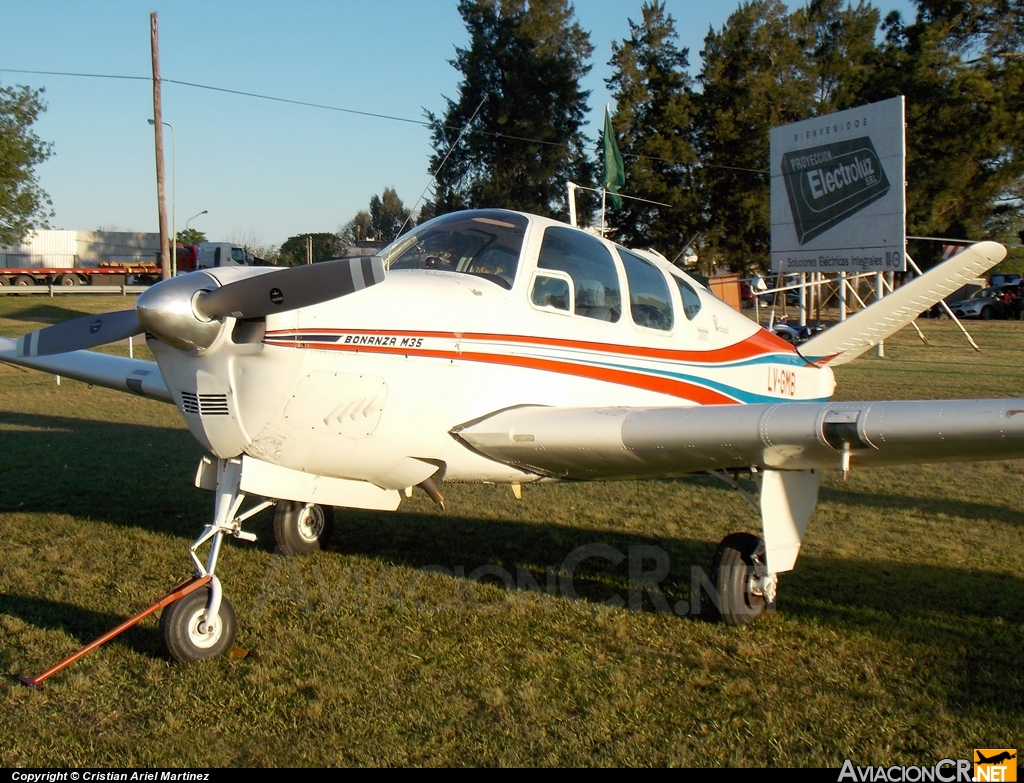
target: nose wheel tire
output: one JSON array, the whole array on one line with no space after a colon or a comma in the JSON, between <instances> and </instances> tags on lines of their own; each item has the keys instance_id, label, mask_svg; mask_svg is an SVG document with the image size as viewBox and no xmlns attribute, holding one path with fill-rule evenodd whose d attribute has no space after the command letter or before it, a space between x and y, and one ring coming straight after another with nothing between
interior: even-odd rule
<instances>
[{"instance_id":1,"label":"nose wheel tire","mask_svg":"<svg viewBox=\"0 0 1024 783\"><path fill-rule=\"evenodd\" d=\"M307 554L323 548L330 539L333 528L334 521L332 508L314 504L310 505L294 501L278 501L275 507L274 518L274 534L278 550L285 555Z\"/></svg>"},{"instance_id":2,"label":"nose wheel tire","mask_svg":"<svg viewBox=\"0 0 1024 783\"><path fill-rule=\"evenodd\" d=\"M233 646L237 631L237 621L234 609L226 597L222 597L218 615L208 625L204 620L209 594L209 588L203 588L195 591L168 606L161 615L160 630L165 644L172 657L181 664L218 657L227 654Z\"/></svg>"},{"instance_id":3,"label":"nose wheel tire","mask_svg":"<svg viewBox=\"0 0 1024 783\"><path fill-rule=\"evenodd\" d=\"M717 548L712 563L710 578L718 594L718 613L721 620L728 625L743 625L751 623L760 616L766 605L764 596L755 593L755 558L762 543L756 536L746 533L732 533L724 538Z\"/></svg>"}]
</instances>

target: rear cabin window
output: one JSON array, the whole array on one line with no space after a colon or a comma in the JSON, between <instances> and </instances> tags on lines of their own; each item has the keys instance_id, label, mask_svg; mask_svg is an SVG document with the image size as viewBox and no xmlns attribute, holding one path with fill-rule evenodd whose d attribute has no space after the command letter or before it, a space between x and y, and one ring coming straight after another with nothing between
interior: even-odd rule
<instances>
[{"instance_id":1,"label":"rear cabin window","mask_svg":"<svg viewBox=\"0 0 1024 783\"><path fill-rule=\"evenodd\" d=\"M537 275L531 294L531 300L537 307L548 307L568 313L570 306L571 292L568 284L565 279L543 275Z\"/></svg>"},{"instance_id":2,"label":"rear cabin window","mask_svg":"<svg viewBox=\"0 0 1024 783\"><path fill-rule=\"evenodd\" d=\"M669 287L662 272L652 263L622 248L617 249L625 269L629 292L631 316L634 323L639 326L665 331L669 331L673 328L674 316Z\"/></svg>"},{"instance_id":3,"label":"rear cabin window","mask_svg":"<svg viewBox=\"0 0 1024 783\"><path fill-rule=\"evenodd\" d=\"M602 242L595 237L576 229L554 226L546 229L539 255L538 268L564 271L572 278L575 291L575 314L608 322L617 322L621 314L621 298L618 274L611 255Z\"/></svg>"},{"instance_id":4,"label":"rear cabin window","mask_svg":"<svg viewBox=\"0 0 1024 783\"><path fill-rule=\"evenodd\" d=\"M684 314L687 320L692 320L699 312L701 308L701 301L698 294L692 286L681 278L674 274L670 276L677 286L679 290L684 310Z\"/></svg>"}]
</instances>

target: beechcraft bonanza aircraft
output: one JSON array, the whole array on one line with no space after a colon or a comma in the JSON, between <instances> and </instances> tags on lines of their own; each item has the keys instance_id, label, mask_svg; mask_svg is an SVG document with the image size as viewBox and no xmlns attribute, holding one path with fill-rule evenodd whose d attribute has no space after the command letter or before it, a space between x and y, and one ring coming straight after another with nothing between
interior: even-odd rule
<instances>
[{"instance_id":1,"label":"beechcraft bonanza aircraft","mask_svg":"<svg viewBox=\"0 0 1024 783\"><path fill-rule=\"evenodd\" d=\"M629 250L554 220L502 210L480 210L443 215L417 228L371 259L334 261L282 270L262 268L207 269L157 283L140 296L133 310L80 318L0 342L0 360L176 404L194 436L210 454L200 465L196 485L215 490L214 516L189 551L196 575L210 580L164 610L161 626L170 653L180 661L212 657L231 649L237 622L214 571L224 536L253 540L240 523L273 502L276 543L287 554L318 548L329 507L395 510L404 492L418 485L441 503L440 481L522 484L541 481L656 478L749 470L757 481L763 538L736 532L721 541L712 568L723 620L734 625L752 621L776 596L777 574L793 569L817 497L821 470L902 463L1024 458L1024 400L828 403L834 388L833 366L853 359L1004 257L1005 247L982 242L796 349L737 312L654 253ZM156 363L85 351L144 332ZM238 515L246 494L266 499L250 512ZM209 542L205 563L196 553Z\"/></svg>"}]
</instances>

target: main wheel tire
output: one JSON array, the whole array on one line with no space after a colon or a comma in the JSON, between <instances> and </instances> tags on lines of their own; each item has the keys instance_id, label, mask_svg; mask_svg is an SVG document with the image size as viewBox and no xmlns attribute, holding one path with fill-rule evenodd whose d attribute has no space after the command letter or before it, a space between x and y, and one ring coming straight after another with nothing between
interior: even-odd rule
<instances>
[{"instance_id":1,"label":"main wheel tire","mask_svg":"<svg viewBox=\"0 0 1024 783\"><path fill-rule=\"evenodd\" d=\"M762 543L760 539L748 533L732 533L724 538L717 548L712 563L710 578L718 593L717 611L721 620L728 625L743 625L751 623L760 616L765 606L764 597L751 591L755 571L753 558Z\"/></svg>"},{"instance_id":2,"label":"main wheel tire","mask_svg":"<svg viewBox=\"0 0 1024 783\"><path fill-rule=\"evenodd\" d=\"M333 508L320 505L308 505L299 501L277 501L274 514L274 529L275 541L280 552L286 555L308 554L324 548L330 539L334 523Z\"/></svg>"},{"instance_id":3,"label":"main wheel tire","mask_svg":"<svg viewBox=\"0 0 1024 783\"><path fill-rule=\"evenodd\" d=\"M227 654L233 646L237 631L237 619L233 607L226 597L222 597L219 613L208 632L201 632L200 627L209 597L209 588L201 588L176 601L163 610L160 623L160 630L165 644L172 657L181 664L218 657Z\"/></svg>"}]
</instances>

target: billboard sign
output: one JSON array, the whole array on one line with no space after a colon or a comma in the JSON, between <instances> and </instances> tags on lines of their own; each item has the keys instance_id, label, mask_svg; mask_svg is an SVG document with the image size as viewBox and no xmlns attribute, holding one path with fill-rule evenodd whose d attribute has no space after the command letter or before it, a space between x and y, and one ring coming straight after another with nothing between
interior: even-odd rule
<instances>
[{"instance_id":1,"label":"billboard sign","mask_svg":"<svg viewBox=\"0 0 1024 783\"><path fill-rule=\"evenodd\" d=\"M772 270L785 273L814 271L833 272L893 271L905 269L904 125L903 96L771 129L771 178Z\"/></svg>"}]
</instances>

